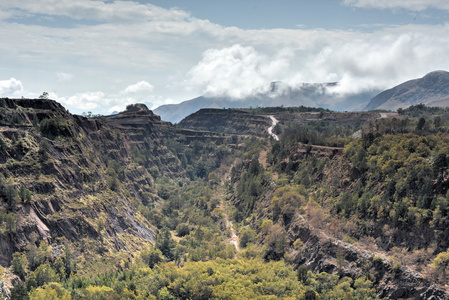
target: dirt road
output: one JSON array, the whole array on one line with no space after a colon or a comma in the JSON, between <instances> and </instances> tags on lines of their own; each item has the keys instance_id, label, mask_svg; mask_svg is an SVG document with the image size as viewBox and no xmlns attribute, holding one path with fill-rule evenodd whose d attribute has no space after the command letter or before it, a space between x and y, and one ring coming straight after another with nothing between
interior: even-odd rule
<instances>
[{"instance_id":1,"label":"dirt road","mask_svg":"<svg viewBox=\"0 0 449 300\"><path fill-rule=\"evenodd\" d=\"M271 125L268 129L268 134L272 137L277 141L279 141L279 138L273 131L275 127L278 123L279 121L273 116L268 116L272 121L272 127Z\"/></svg>"}]
</instances>

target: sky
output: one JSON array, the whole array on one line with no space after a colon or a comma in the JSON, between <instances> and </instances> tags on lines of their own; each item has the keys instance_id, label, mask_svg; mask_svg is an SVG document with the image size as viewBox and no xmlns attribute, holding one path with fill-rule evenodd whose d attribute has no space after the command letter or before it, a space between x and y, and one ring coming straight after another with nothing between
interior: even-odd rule
<instances>
[{"instance_id":1,"label":"sky","mask_svg":"<svg viewBox=\"0 0 449 300\"><path fill-rule=\"evenodd\" d=\"M352 94L375 89L386 89L408 80L421 77L434 70L449 70L449 1L445 0L185 0L120 1L99 0L1 0L0 5L0 97L17 97L36 98L45 92L73 113L91 112L95 114L107 114L125 109L128 104L145 103L150 108L185 101L201 95L215 96L244 97L268 87L271 81L282 81L291 86L298 86L302 83L338 82L331 92L341 95Z\"/></svg>"}]
</instances>

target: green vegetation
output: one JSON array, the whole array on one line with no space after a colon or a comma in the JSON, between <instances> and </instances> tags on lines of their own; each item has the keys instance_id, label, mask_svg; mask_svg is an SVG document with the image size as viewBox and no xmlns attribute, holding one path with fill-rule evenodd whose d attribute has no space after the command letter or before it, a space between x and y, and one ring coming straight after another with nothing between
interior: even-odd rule
<instances>
[{"instance_id":1,"label":"green vegetation","mask_svg":"<svg viewBox=\"0 0 449 300\"><path fill-rule=\"evenodd\" d=\"M0 257L11 262L4 265L19 278L10 295L12 299L376 299L376 294L389 296L403 288L398 286L414 281L419 287L447 281L449 239L445 230L449 225L449 141L447 111L420 106L401 111L393 118L380 119L378 112L348 114L309 108L259 108L252 110L223 110L218 128L203 122L200 129L219 133L182 129L163 122L141 105L133 105L118 116L91 117L73 117L62 109L35 108L24 99L14 108L1 107L8 114L19 113L26 127L1 126L0 149L3 155L0 161L0 239L18 252ZM281 137L280 142L269 138L266 129L271 123L266 115L274 115L281 121L275 130ZM401 297L414 297L418 292L408 285ZM394 282L387 292L380 282ZM242 128L242 117L252 120ZM407 266L422 273L408 272ZM362 137L352 137L359 129Z\"/></svg>"},{"instance_id":2,"label":"green vegetation","mask_svg":"<svg viewBox=\"0 0 449 300\"><path fill-rule=\"evenodd\" d=\"M373 283L366 279L360 278L355 281L350 278L331 275L325 273L315 274L302 268L296 272L283 261L266 263L259 259L237 259L226 260L220 259L204 262L188 262L181 269L172 263L164 263L157 260L146 266L149 252L142 254L142 261L137 262L127 271L101 274L91 278L73 276L61 281L56 278L50 269L41 272L48 272L39 276L37 287L32 288L28 297L27 288L19 283L12 292L18 299L68 299L242 299L312 299L362 299L377 299L372 287ZM160 253L155 256L160 257Z\"/></svg>"},{"instance_id":3,"label":"green vegetation","mask_svg":"<svg viewBox=\"0 0 449 300\"><path fill-rule=\"evenodd\" d=\"M59 136L65 137L69 137L71 134L70 130L71 126L70 122L67 120L65 120L61 117L57 117L55 118L43 119L40 123L40 129L43 135L43 136L47 137L51 139L54 139Z\"/></svg>"}]
</instances>

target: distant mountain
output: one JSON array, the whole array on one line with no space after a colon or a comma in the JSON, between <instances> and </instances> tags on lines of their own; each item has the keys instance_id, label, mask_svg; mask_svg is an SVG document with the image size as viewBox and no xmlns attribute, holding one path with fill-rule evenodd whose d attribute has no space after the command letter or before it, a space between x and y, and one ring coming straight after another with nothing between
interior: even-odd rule
<instances>
[{"instance_id":1,"label":"distant mountain","mask_svg":"<svg viewBox=\"0 0 449 300\"><path fill-rule=\"evenodd\" d=\"M382 109L395 110L399 108L406 108L410 106L422 103L428 106L438 106L445 107L449 106L449 72L445 71L434 71L421 78L408 81L392 88L382 92L373 98L371 100L365 108L367 110Z\"/></svg>"},{"instance_id":2,"label":"distant mountain","mask_svg":"<svg viewBox=\"0 0 449 300\"><path fill-rule=\"evenodd\" d=\"M272 107L283 106L287 107L304 105L303 106L328 108L335 110L357 110L362 102L364 107L369 100L380 91L375 91L357 94L345 97L340 97L328 92L328 88L336 85L338 83L326 83L304 84L295 87L291 87L281 82L272 82L266 92L256 92L252 95L245 98L234 99L229 97L212 97L202 96L176 104L163 105L153 110L156 114L160 115L163 120L177 123L187 116L203 108L231 108Z\"/></svg>"}]
</instances>

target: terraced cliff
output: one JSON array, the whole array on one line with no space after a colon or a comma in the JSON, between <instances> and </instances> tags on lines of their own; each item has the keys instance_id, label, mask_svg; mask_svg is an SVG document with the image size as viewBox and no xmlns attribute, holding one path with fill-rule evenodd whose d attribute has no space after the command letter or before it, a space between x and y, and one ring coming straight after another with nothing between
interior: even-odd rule
<instances>
[{"instance_id":1,"label":"terraced cliff","mask_svg":"<svg viewBox=\"0 0 449 300\"><path fill-rule=\"evenodd\" d=\"M145 243L154 241L155 229L138 210L139 205L151 203L157 198L151 168L170 177L181 178L185 175L179 161L163 143L172 124L163 122L144 106L132 106L129 111L107 118L90 119L71 114L55 101L43 99L0 99L0 213L2 225L0 235L0 264L7 265L11 262L13 252L25 250L43 240L56 249L66 241L70 242L78 255L82 256L90 251L97 253L132 252L142 248Z\"/></svg>"},{"instance_id":2,"label":"terraced cliff","mask_svg":"<svg viewBox=\"0 0 449 300\"><path fill-rule=\"evenodd\" d=\"M267 128L271 125L271 121L266 115L257 114L253 111L234 109L202 109L197 112L190 115L184 119L178 124L180 127L198 130L204 130L221 133L232 134L238 134L242 135L246 134L262 136L267 136Z\"/></svg>"}]
</instances>

